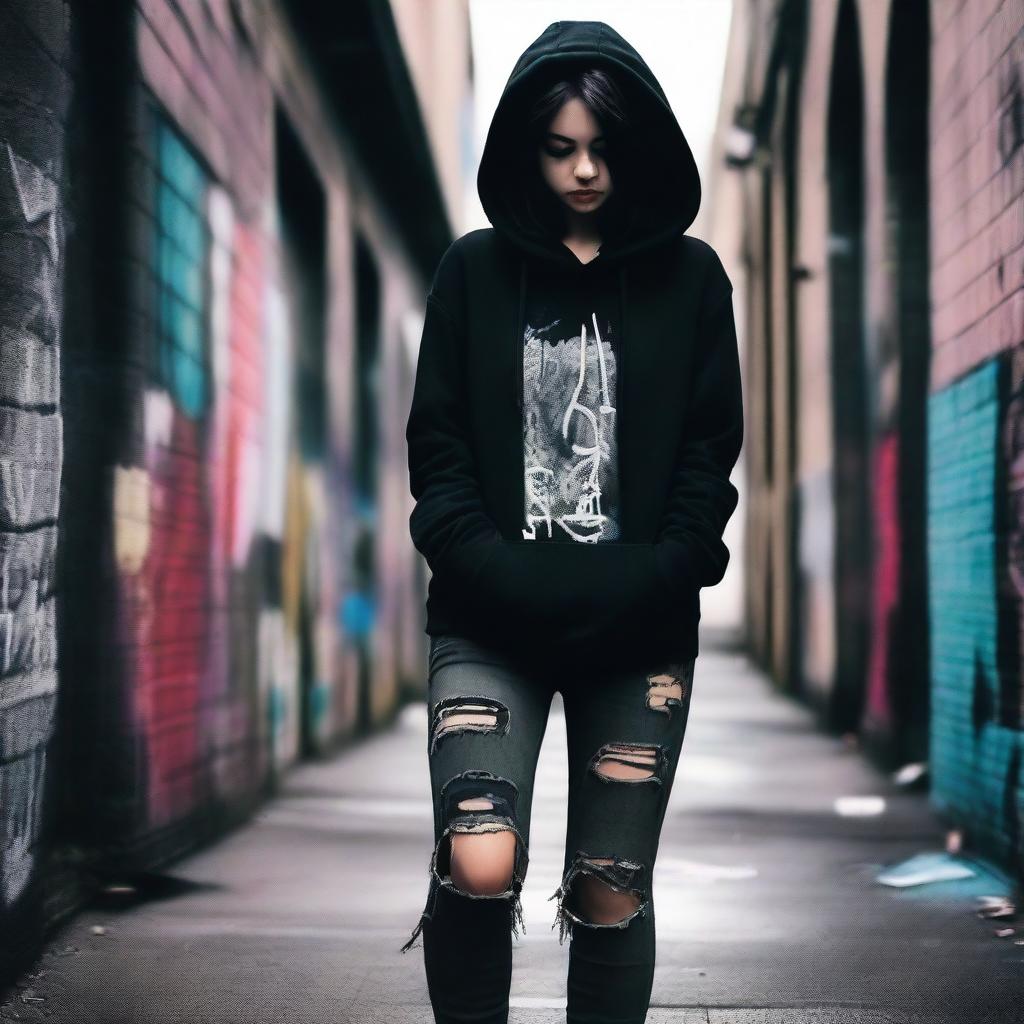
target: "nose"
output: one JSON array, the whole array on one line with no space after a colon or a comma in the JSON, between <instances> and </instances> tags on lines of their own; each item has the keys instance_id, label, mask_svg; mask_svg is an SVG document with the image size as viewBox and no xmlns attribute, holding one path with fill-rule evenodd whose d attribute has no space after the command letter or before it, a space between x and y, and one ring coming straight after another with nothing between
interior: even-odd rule
<instances>
[{"instance_id":1,"label":"nose","mask_svg":"<svg viewBox=\"0 0 1024 1024\"><path fill-rule=\"evenodd\" d=\"M584 154L581 158L575 169L575 174L578 179L585 181L590 181L596 176L597 172L596 166L589 156Z\"/></svg>"}]
</instances>

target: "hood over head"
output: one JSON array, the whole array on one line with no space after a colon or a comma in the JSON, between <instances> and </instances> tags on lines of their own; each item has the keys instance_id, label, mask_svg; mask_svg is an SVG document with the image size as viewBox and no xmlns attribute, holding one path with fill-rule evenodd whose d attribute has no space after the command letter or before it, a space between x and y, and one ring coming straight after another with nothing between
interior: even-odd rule
<instances>
[{"instance_id":1,"label":"hood over head","mask_svg":"<svg viewBox=\"0 0 1024 1024\"><path fill-rule=\"evenodd\" d=\"M530 105L543 90L573 71L600 67L612 76L624 95L628 125L627 145L617 152L616 163L610 166L614 190L607 203L623 200L621 214L603 237L597 262L606 267L682 235L697 215L701 198L700 178L692 152L659 82L639 52L611 27L600 21L554 21L522 54L513 68L492 118L478 172L477 185L483 209L495 229L525 253L566 268L585 267L559 238L541 230L527 213L527 194L516 168L534 156L521 150L527 144L526 115Z\"/></svg>"}]
</instances>

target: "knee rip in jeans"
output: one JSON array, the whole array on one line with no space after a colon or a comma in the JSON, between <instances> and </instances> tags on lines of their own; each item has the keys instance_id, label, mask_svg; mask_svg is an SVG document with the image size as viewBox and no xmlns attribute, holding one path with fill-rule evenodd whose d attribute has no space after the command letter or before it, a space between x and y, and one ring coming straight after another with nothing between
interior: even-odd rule
<instances>
[{"instance_id":1,"label":"knee rip in jeans","mask_svg":"<svg viewBox=\"0 0 1024 1024\"><path fill-rule=\"evenodd\" d=\"M560 887L548 900L557 899L556 921L551 926L559 925L559 944L563 943L566 935L574 924L593 929L605 928L625 929L636 916L647 912L648 900L640 879L644 870L643 865L629 860L610 857L592 857L579 850ZM584 915L575 883L581 875L590 877L614 892L628 895L637 906L620 919L612 922L600 922L591 920Z\"/></svg>"},{"instance_id":2,"label":"knee rip in jeans","mask_svg":"<svg viewBox=\"0 0 1024 1024\"><path fill-rule=\"evenodd\" d=\"M591 760L589 768L604 783L621 782L633 784L654 783L662 786L664 772L667 765L667 754L663 746L638 743L610 743L601 747Z\"/></svg>"},{"instance_id":3,"label":"knee rip in jeans","mask_svg":"<svg viewBox=\"0 0 1024 1024\"><path fill-rule=\"evenodd\" d=\"M521 893L529 862L527 845L516 824L518 789L515 783L484 770L472 769L450 778L442 787L440 797L445 828L434 849L430 864L431 890L428 906L402 952L410 948L427 920L432 916L429 909L435 888L442 887L468 899L504 899L512 901L512 932L517 936L525 927L522 914ZM478 893L461 889L452 878L452 847L455 835L484 834L510 831L515 836L515 849L510 880L503 891L495 893Z\"/></svg>"},{"instance_id":4,"label":"knee rip in jeans","mask_svg":"<svg viewBox=\"0 0 1024 1024\"><path fill-rule=\"evenodd\" d=\"M510 713L508 707L499 701L481 696L455 696L441 699L434 708L430 751L431 756L443 738L456 733L476 732L504 734L508 732L510 724Z\"/></svg>"},{"instance_id":5,"label":"knee rip in jeans","mask_svg":"<svg viewBox=\"0 0 1024 1024\"><path fill-rule=\"evenodd\" d=\"M668 665L664 671L646 676L649 686L647 696L647 708L672 716L674 708L681 707L691 688L694 666L693 662Z\"/></svg>"}]
</instances>

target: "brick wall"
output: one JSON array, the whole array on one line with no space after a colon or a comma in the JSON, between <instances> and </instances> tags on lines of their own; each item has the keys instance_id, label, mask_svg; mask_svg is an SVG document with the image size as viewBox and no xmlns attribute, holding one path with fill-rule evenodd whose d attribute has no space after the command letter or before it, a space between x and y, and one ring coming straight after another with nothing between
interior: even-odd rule
<instances>
[{"instance_id":1,"label":"brick wall","mask_svg":"<svg viewBox=\"0 0 1024 1024\"><path fill-rule=\"evenodd\" d=\"M48 746L55 727L57 691L56 560L62 460L62 399L59 376L65 239L62 193L65 183L64 144L70 88L65 4L14 0L0 11L0 218L0 978L30 939L41 896L35 884L43 829L47 775L52 769Z\"/></svg>"},{"instance_id":2,"label":"brick wall","mask_svg":"<svg viewBox=\"0 0 1024 1024\"><path fill-rule=\"evenodd\" d=\"M1019 113L1024 99L1024 8L1018 2L933 3L933 64L930 136L932 333L933 349L929 403L928 500L932 679L931 745L935 800L979 845L1024 872L1020 822L1024 809L1021 628L1024 616L1020 537L1024 518L1020 477L1021 363L1024 352L1024 133Z\"/></svg>"},{"instance_id":3,"label":"brick wall","mask_svg":"<svg viewBox=\"0 0 1024 1024\"><path fill-rule=\"evenodd\" d=\"M724 100L759 104L765 153L744 171L747 222L735 234L750 271L747 323L751 466L748 548L752 647L780 683L817 706L827 726L854 734L884 768L928 758L936 809L966 828L968 843L1021 870L1024 589L1020 426L1024 387L1024 6L999 0L749 2L744 9L743 66L726 79L750 94ZM791 63L768 60L781 32L803 17L806 43L796 112L783 103L793 81ZM797 116L797 159L788 163L784 147L789 116ZM783 218L785 186L791 186L797 208L792 226Z\"/></svg>"},{"instance_id":4,"label":"brick wall","mask_svg":"<svg viewBox=\"0 0 1024 1024\"><path fill-rule=\"evenodd\" d=\"M297 759L329 751L390 720L404 695L422 688L424 573L408 534L409 503L404 434L416 352L409 335L420 320L426 283L337 110L282 4L160 0L110 4L98 18L89 4L18 0L0 7L0 584L0 984L12 973L14 949L30 958L36 933L81 903L81 881L157 867L243 820ZM376 471L377 487L355 494L356 452ZM367 408L380 422L365 428Z\"/></svg>"}]
</instances>

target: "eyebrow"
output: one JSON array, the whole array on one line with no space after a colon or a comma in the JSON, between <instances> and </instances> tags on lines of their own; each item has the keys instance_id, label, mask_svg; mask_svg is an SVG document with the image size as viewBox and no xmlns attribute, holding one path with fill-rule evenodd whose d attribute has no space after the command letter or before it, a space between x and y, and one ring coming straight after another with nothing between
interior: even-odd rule
<instances>
[{"instance_id":1,"label":"eyebrow","mask_svg":"<svg viewBox=\"0 0 1024 1024\"><path fill-rule=\"evenodd\" d=\"M575 144L576 140L554 132L548 132L546 137L557 139L569 143ZM591 140L592 142L601 141L605 141L605 137L602 135L598 135Z\"/></svg>"}]
</instances>

